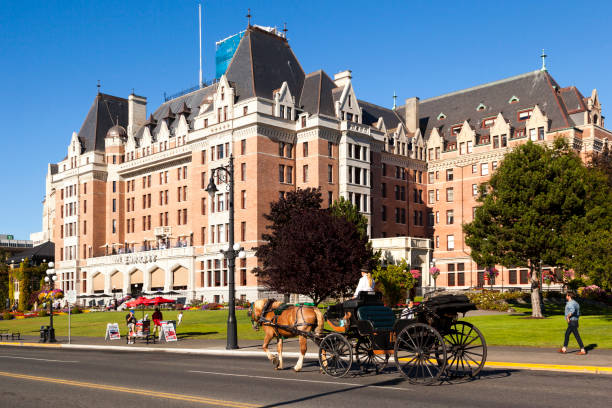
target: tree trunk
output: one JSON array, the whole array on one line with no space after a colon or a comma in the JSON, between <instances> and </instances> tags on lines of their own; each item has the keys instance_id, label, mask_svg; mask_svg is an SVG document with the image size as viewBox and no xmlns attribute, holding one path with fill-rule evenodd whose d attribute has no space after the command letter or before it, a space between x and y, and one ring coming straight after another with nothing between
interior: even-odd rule
<instances>
[{"instance_id":1,"label":"tree trunk","mask_svg":"<svg viewBox=\"0 0 612 408\"><path fill-rule=\"evenodd\" d=\"M531 292L532 314L533 318L543 318L541 303L541 297L540 276L541 272L538 267L534 267L534 265L531 265Z\"/></svg>"}]
</instances>

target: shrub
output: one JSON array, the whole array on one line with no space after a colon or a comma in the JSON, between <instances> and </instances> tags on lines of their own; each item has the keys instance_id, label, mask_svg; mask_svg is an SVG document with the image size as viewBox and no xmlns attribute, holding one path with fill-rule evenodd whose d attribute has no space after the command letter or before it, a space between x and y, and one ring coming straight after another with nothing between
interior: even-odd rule
<instances>
[{"instance_id":1,"label":"shrub","mask_svg":"<svg viewBox=\"0 0 612 408\"><path fill-rule=\"evenodd\" d=\"M40 317L45 317L49 316L49 315L46 309L40 309L37 314L39 318Z\"/></svg>"},{"instance_id":2,"label":"shrub","mask_svg":"<svg viewBox=\"0 0 612 408\"><path fill-rule=\"evenodd\" d=\"M13 315L10 312L6 311L2 313L2 319L5 320L9 320L13 319Z\"/></svg>"},{"instance_id":3,"label":"shrub","mask_svg":"<svg viewBox=\"0 0 612 408\"><path fill-rule=\"evenodd\" d=\"M587 280L582 277L576 277L576 278L569 280L566 285L568 289L572 290L573 291L578 291L579 288L587 286Z\"/></svg>"},{"instance_id":4,"label":"shrub","mask_svg":"<svg viewBox=\"0 0 612 408\"><path fill-rule=\"evenodd\" d=\"M590 286L582 287L578 288L578 295L586 299L595 300L604 300L606 296L606 292L602 289L596 285L588 285Z\"/></svg>"},{"instance_id":5,"label":"shrub","mask_svg":"<svg viewBox=\"0 0 612 408\"><path fill-rule=\"evenodd\" d=\"M217 310L222 309L223 305L222 305L218 303L209 303L202 305L202 310Z\"/></svg>"},{"instance_id":6,"label":"shrub","mask_svg":"<svg viewBox=\"0 0 612 408\"><path fill-rule=\"evenodd\" d=\"M474 291L466 293L471 302L475 304L478 309L483 310L503 311L507 311L510 307L506 300L507 299L515 299L522 296L522 293L513 293L509 292L505 293L488 290L484 290L476 292Z\"/></svg>"},{"instance_id":7,"label":"shrub","mask_svg":"<svg viewBox=\"0 0 612 408\"><path fill-rule=\"evenodd\" d=\"M73 306L71 310L71 314L79 314L83 313L81 309L77 306L75 306L77 305Z\"/></svg>"}]
</instances>

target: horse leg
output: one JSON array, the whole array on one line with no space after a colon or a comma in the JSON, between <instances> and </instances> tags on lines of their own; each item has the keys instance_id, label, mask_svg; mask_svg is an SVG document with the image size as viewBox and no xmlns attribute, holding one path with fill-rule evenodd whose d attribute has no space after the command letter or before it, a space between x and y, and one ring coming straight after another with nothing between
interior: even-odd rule
<instances>
[{"instance_id":1,"label":"horse leg","mask_svg":"<svg viewBox=\"0 0 612 408\"><path fill-rule=\"evenodd\" d=\"M279 363L278 364L276 367L277 370L279 370L283 369L282 348L283 350L283 338L279 336L277 344L278 358Z\"/></svg>"},{"instance_id":2,"label":"horse leg","mask_svg":"<svg viewBox=\"0 0 612 408\"><path fill-rule=\"evenodd\" d=\"M307 338L303 336L299 336L300 350L300 355L297 363L293 369L297 372L301 371L303 364L304 357L306 353L307 349Z\"/></svg>"},{"instance_id":3,"label":"horse leg","mask_svg":"<svg viewBox=\"0 0 612 408\"><path fill-rule=\"evenodd\" d=\"M277 358L269 351L268 346L271 340L274 336L267 330L266 331L262 348L265 352L269 360L272 361L273 365L277 366L278 362Z\"/></svg>"}]
</instances>

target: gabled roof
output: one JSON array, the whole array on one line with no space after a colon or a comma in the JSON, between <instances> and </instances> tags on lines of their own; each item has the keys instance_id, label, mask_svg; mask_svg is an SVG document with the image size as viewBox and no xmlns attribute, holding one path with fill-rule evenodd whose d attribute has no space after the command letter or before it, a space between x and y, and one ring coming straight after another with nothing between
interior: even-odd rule
<instances>
[{"instance_id":1,"label":"gabled roof","mask_svg":"<svg viewBox=\"0 0 612 408\"><path fill-rule=\"evenodd\" d=\"M481 129L481 123L483 119L496 116L500 111L513 128L522 128L526 124L518 120L518 112L524 109L532 108L537 104L550 120L550 129L560 129L574 125L568 114L564 104L557 91L559 87L547 71L539 70L520 75L420 101L419 106L419 126L424 136L428 138L433 128L437 127L445 140L455 140L450 131L451 127L468 121L477 134L488 133L488 129ZM397 113L401 115L405 112L405 106L397 108ZM447 118L441 120L436 119L442 111ZM520 100L514 103L508 103L514 95ZM485 109L477 110L480 104L484 105Z\"/></svg>"},{"instance_id":2,"label":"gabled roof","mask_svg":"<svg viewBox=\"0 0 612 408\"><path fill-rule=\"evenodd\" d=\"M147 125L151 126L151 134L155 137L159 131L163 119L168 117L169 109L173 112L172 116L178 118L180 113L185 113L188 124L199 114L199 109L202 104L207 98L212 97L217 88L217 82L207 87L199 89L166 102L159 106L150 116L145 126ZM136 139L142 137L144 126L136 132ZM169 127L173 121L170 121Z\"/></svg>"},{"instance_id":3,"label":"gabled roof","mask_svg":"<svg viewBox=\"0 0 612 408\"><path fill-rule=\"evenodd\" d=\"M227 79L232 82L236 89L237 100L241 100L256 96L272 99L274 90L279 89L286 80L292 95L296 97L296 101L300 100L305 74L300 64L290 47L286 39L251 25L242 38L226 72Z\"/></svg>"},{"instance_id":4,"label":"gabled roof","mask_svg":"<svg viewBox=\"0 0 612 408\"><path fill-rule=\"evenodd\" d=\"M336 87L335 83L331 79L324 71L320 70L306 75L303 88L299 102L300 107L311 114L322 114L335 117L335 113L334 102L332 92Z\"/></svg>"},{"instance_id":5,"label":"gabled roof","mask_svg":"<svg viewBox=\"0 0 612 408\"><path fill-rule=\"evenodd\" d=\"M574 85L569 87L563 88L559 91L561 99L563 102L568 112L574 113L586 110L586 107L584 103L584 97L578 90Z\"/></svg>"},{"instance_id":6,"label":"gabled roof","mask_svg":"<svg viewBox=\"0 0 612 408\"><path fill-rule=\"evenodd\" d=\"M105 147L105 143L104 139L108 130L113 126L117 124L126 128L128 123L128 100L123 98L113 96L108 94L98 93L78 133L78 137L83 147L83 152L87 152L95 150L104 151Z\"/></svg>"},{"instance_id":7,"label":"gabled roof","mask_svg":"<svg viewBox=\"0 0 612 408\"><path fill-rule=\"evenodd\" d=\"M387 129L393 129L397 128L400 123L403 123L402 119L396 111L373 104L362 100L358 100L359 105L362 109L363 117L363 123L368 125L372 125L377 122L379 117L382 117L384 122Z\"/></svg>"}]
</instances>

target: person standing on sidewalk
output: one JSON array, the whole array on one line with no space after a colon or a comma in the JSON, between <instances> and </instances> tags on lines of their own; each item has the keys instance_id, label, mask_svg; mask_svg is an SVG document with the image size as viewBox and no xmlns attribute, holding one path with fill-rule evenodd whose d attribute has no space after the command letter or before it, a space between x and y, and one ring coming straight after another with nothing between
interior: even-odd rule
<instances>
[{"instance_id":1,"label":"person standing on sidewalk","mask_svg":"<svg viewBox=\"0 0 612 408\"><path fill-rule=\"evenodd\" d=\"M564 354L567 352L567 348L569 341L570 333L573 333L581 350L576 355L585 355L587 354L580 336L578 330L579 325L578 322L580 315L580 306L575 300L575 293L569 290L566 294L565 318L568 324L565 334L564 346L558 351Z\"/></svg>"}]
</instances>

